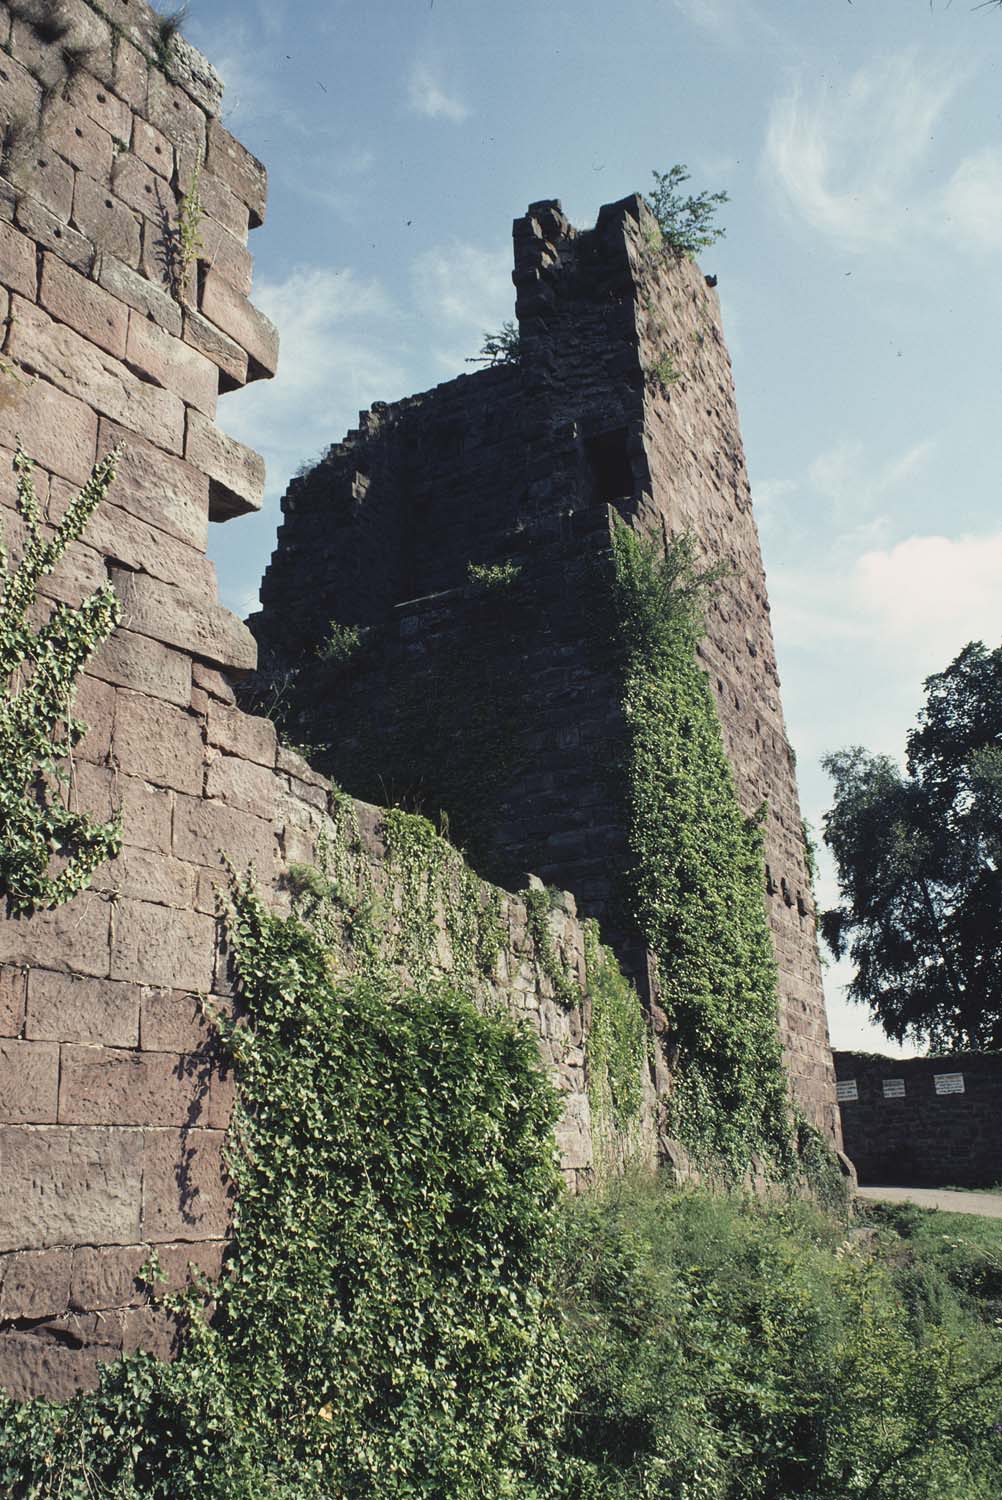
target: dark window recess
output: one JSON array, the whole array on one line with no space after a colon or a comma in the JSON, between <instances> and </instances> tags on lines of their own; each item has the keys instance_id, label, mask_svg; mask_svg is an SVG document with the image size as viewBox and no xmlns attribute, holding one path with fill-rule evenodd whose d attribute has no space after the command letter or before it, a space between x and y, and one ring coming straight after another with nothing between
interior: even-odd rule
<instances>
[{"instance_id":1,"label":"dark window recess","mask_svg":"<svg viewBox=\"0 0 1002 1500\"><path fill-rule=\"evenodd\" d=\"M633 475L627 448L627 430L623 428L604 433L585 441L585 449L594 491L594 500L600 502L611 502L631 497L633 493Z\"/></svg>"}]
</instances>

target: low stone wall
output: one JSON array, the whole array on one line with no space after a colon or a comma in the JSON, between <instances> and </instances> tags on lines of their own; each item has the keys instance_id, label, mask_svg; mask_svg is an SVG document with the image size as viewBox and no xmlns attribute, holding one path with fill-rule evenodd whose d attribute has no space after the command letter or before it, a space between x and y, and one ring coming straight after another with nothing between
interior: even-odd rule
<instances>
[{"instance_id":1,"label":"low stone wall","mask_svg":"<svg viewBox=\"0 0 1002 1500\"><path fill-rule=\"evenodd\" d=\"M845 1146L862 1184L991 1187L1002 1183L1002 1054L969 1054L902 1060L869 1054L836 1051L834 1055Z\"/></svg>"}]
</instances>

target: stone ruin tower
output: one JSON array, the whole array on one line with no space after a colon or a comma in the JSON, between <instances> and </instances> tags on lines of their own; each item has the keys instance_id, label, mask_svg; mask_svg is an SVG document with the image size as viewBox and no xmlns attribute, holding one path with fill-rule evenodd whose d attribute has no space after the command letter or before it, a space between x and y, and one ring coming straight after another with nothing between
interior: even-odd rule
<instances>
[{"instance_id":1,"label":"stone ruin tower","mask_svg":"<svg viewBox=\"0 0 1002 1500\"><path fill-rule=\"evenodd\" d=\"M263 651L258 693L286 707L294 737L329 747L320 763L353 794L443 815L481 874L517 890L528 871L574 894L580 913L595 916L644 989L657 991L650 956L618 906L616 875L627 845L614 769L622 726L619 679L592 655L595 561L608 550L616 518L661 544L688 532L706 561L730 565L714 600L702 649L741 803L749 814L765 803L766 901L779 969L781 1037L796 1096L806 1116L837 1142L839 1130L794 760L784 727L765 581L717 296L694 262L662 255L656 223L641 196L602 207L593 230L576 230L554 199L535 203L513 226L519 357L361 414L360 425L287 489L278 543L261 588L262 611L249 621Z\"/></svg>"}]
</instances>

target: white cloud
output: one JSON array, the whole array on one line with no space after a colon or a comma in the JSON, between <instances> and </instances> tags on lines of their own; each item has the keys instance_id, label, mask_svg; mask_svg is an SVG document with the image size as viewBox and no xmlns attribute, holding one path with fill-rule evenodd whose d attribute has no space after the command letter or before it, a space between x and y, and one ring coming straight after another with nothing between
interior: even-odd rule
<instances>
[{"instance_id":1,"label":"white cloud","mask_svg":"<svg viewBox=\"0 0 1002 1500\"><path fill-rule=\"evenodd\" d=\"M486 249L463 241L453 241L425 252L414 261L413 282L416 307L435 330L433 351L441 369L455 372L463 369L466 358L475 355L482 343L484 332L496 330L513 315L513 294L511 282L511 253L509 248Z\"/></svg>"},{"instance_id":2,"label":"white cloud","mask_svg":"<svg viewBox=\"0 0 1002 1500\"><path fill-rule=\"evenodd\" d=\"M408 101L411 108L417 113L430 118L442 118L458 124L469 116L470 109L457 98L447 93L441 82L440 70L428 60L417 59L413 64L408 81Z\"/></svg>"},{"instance_id":3,"label":"white cloud","mask_svg":"<svg viewBox=\"0 0 1002 1500\"><path fill-rule=\"evenodd\" d=\"M800 81L772 105L764 150L765 171L778 187L790 208L814 228L852 251L893 240L910 217L909 190L944 109L964 78L960 69L937 60L923 60L915 49L910 49L861 68L847 80L829 79L809 93Z\"/></svg>"},{"instance_id":4,"label":"white cloud","mask_svg":"<svg viewBox=\"0 0 1002 1500\"><path fill-rule=\"evenodd\" d=\"M907 539L886 550L869 551L857 560L853 581L859 607L892 642L905 642L909 651L929 660L931 669L944 667L968 640L980 638L994 645L1002 638L1002 533L984 536L921 536Z\"/></svg>"},{"instance_id":5,"label":"white cloud","mask_svg":"<svg viewBox=\"0 0 1002 1500\"><path fill-rule=\"evenodd\" d=\"M675 7L686 19L699 28L721 36L732 37L737 28L738 16L734 0L674 0Z\"/></svg>"},{"instance_id":6,"label":"white cloud","mask_svg":"<svg viewBox=\"0 0 1002 1500\"><path fill-rule=\"evenodd\" d=\"M961 161L943 195L943 232L951 241L979 251L995 253L1002 249L1002 147L987 147Z\"/></svg>"}]
</instances>

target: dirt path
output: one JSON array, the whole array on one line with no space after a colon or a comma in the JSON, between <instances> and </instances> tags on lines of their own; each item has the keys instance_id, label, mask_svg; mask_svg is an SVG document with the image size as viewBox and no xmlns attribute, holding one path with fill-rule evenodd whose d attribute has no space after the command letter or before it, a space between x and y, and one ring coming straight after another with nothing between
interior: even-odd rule
<instances>
[{"instance_id":1,"label":"dirt path","mask_svg":"<svg viewBox=\"0 0 1002 1500\"><path fill-rule=\"evenodd\" d=\"M886 1186L868 1186L858 1188L858 1195L864 1199L891 1202L909 1202L921 1207L932 1208L993 1218L1002 1218L1002 1192L994 1193L966 1192L961 1190L912 1188Z\"/></svg>"}]
</instances>

